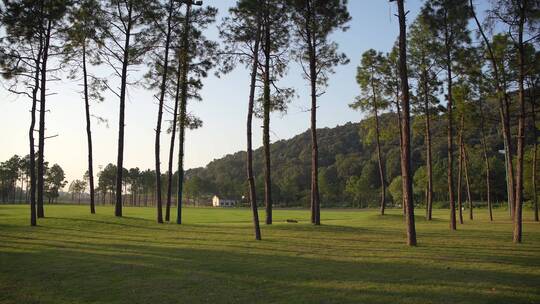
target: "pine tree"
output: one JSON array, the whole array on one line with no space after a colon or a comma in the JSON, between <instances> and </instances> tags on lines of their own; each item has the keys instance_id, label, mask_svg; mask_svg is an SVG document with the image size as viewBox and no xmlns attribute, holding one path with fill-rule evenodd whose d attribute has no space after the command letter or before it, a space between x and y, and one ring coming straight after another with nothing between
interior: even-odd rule
<instances>
[{"instance_id":1,"label":"pine tree","mask_svg":"<svg viewBox=\"0 0 540 304\"><path fill-rule=\"evenodd\" d=\"M447 127L448 157L447 164L448 185L450 212L450 227L453 231L457 228L456 223L454 177L453 173L454 163L454 125L453 110L454 106L453 101L453 81L458 63L459 55L463 49L470 41L469 33L467 29L469 14L467 2L464 0L431 0L426 2L421 12L422 18L424 18L429 25L434 39L434 50L437 55L436 60L440 67L445 69L447 86L446 88L447 108L446 114L448 123Z\"/></svg>"},{"instance_id":2,"label":"pine tree","mask_svg":"<svg viewBox=\"0 0 540 304\"><path fill-rule=\"evenodd\" d=\"M312 141L311 170L311 192L310 196L311 214L311 222L316 225L320 225L320 199L318 178L319 162L319 153L317 135L317 118L318 98L323 93L322 89L327 85L329 74L333 73L334 67L348 62L346 56L338 52L338 44L329 40L330 34L337 30L347 30L346 24L351 18L347 10L347 0L289 0L292 14L292 19L295 24L298 54L298 58L303 68L305 78L309 81L311 90L311 137Z\"/></svg>"}]
</instances>

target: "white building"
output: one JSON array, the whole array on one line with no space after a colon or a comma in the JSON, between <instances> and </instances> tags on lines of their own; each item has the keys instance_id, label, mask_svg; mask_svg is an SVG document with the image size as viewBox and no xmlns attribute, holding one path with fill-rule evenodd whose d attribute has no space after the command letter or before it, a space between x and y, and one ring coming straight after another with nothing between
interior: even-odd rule
<instances>
[{"instance_id":1,"label":"white building","mask_svg":"<svg viewBox=\"0 0 540 304\"><path fill-rule=\"evenodd\" d=\"M212 200L212 203L213 207L233 207L236 205L236 201L234 200L226 199L222 199L215 195Z\"/></svg>"}]
</instances>

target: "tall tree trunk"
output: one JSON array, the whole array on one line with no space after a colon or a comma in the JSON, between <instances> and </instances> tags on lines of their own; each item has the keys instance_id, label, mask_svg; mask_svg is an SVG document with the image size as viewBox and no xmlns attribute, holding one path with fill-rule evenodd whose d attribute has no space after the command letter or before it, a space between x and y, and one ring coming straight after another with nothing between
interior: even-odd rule
<instances>
[{"instance_id":1,"label":"tall tree trunk","mask_svg":"<svg viewBox=\"0 0 540 304\"><path fill-rule=\"evenodd\" d=\"M512 213L514 198L514 183L513 166L512 161L507 161L512 159L512 150L509 117L507 111L505 111L505 100L507 95L506 92L501 85L501 79L499 73L497 61L498 60L493 53L492 45L486 35L476 15L472 0L469 0L470 8L477 27L487 47L489 56L493 69L496 82L496 90L499 107L499 114L501 121L504 145L505 147L505 159L507 160L505 165L507 181L507 186L509 210Z\"/></svg>"},{"instance_id":2,"label":"tall tree trunk","mask_svg":"<svg viewBox=\"0 0 540 304\"><path fill-rule=\"evenodd\" d=\"M266 216L266 225L272 224L272 207L273 203L272 198L271 168L270 147L270 113L271 109L270 82L270 42L270 33L268 7L266 7L265 10L264 34L265 40L263 49L265 58L264 69L264 102L263 106L264 110L263 127L263 142L265 166L264 167L265 196ZM268 6L268 1L266 0L264 5Z\"/></svg>"},{"instance_id":3,"label":"tall tree trunk","mask_svg":"<svg viewBox=\"0 0 540 304\"><path fill-rule=\"evenodd\" d=\"M156 181L157 213L157 223L163 223L162 206L161 172L160 153L160 140L164 101L166 89L166 84L168 73L168 66L169 60L168 60L170 41L172 27L171 22L174 0L170 0L168 9L167 30L165 45L165 52L164 56L162 82L161 80L158 113L155 141L155 159Z\"/></svg>"},{"instance_id":4,"label":"tall tree trunk","mask_svg":"<svg viewBox=\"0 0 540 304\"><path fill-rule=\"evenodd\" d=\"M427 75L427 71L424 70L423 73L424 106L425 120L425 129L426 151L426 167L427 179L426 202L426 220L432 220L433 193L433 186L432 163L432 154L431 131L431 119L429 103L428 84Z\"/></svg>"},{"instance_id":5,"label":"tall tree trunk","mask_svg":"<svg viewBox=\"0 0 540 304\"><path fill-rule=\"evenodd\" d=\"M122 216L122 191L123 169L124 138L125 116L125 104L127 80L127 71L129 60L132 19L132 11L133 7L130 1L127 18L126 27L126 36L123 55L121 79L120 94L119 124L118 150L117 161L116 191L115 216L120 217Z\"/></svg>"},{"instance_id":6,"label":"tall tree trunk","mask_svg":"<svg viewBox=\"0 0 540 304\"><path fill-rule=\"evenodd\" d=\"M505 91L505 95L503 103L503 111L502 119L504 119L503 124L503 131L505 143L506 162L507 170L506 168L507 181L508 203L511 218L514 219L514 210L516 197L515 188L516 178L514 174L513 151L513 146L511 134L510 120L509 97Z\"/></svg>"},{"instance_id":7,"label":"tall tree trunk","mask_svg":"<svg viewBox=\"0 0 540 304\"><path fill-rule=\"evenodd\" d=\"M374 112L375 125L376 133L376 143L378 163L380 181L381 185L381 189L380 212L383 216L385 211L386 191L386 184L384 168L380 144L380 126L377 105L376 106L377 100L374 100L375 107Z\"/></svg>"},{"instance_id":8,"label":"tall tree trunk","mask_svg":"<svg viewBox=\"0 0 540 304\"><path fill-rule=\"evenodd\" d=\"M464 121L463 116L461 116L458 142L459 148L458 168L457 189L457 196L459 213L459 220L460 224L463 224L463 200L462 196L463 192L462 186L463 174L463 148L462 150L463 142L463 129Z\"/></svg>"},{"instance_id":9,"label":"tall tree trunk","mask_svg":"<svg viewBox=\"0 0 540 304\"><path fill-rule=\"evenodd\" d=\"M490 171L490 167L486 140L485 127L485 120L482 103L481 102L479 106L480 110L481 128L482 143L483 153L485 165L485 172L486 190L486 194L489 216L491 221L493 221L493 211L491 199L491 192Z\"/></svg>"},{"instance_id":10,"label":"tall tree trunk","mask_svg":"<svg viewBox=\"0 0 540 304\"><path fill-rule=\"evenodd\" d=\"M538 222L539 221L538 206L537 188L536 184L537 168L537 158L538 146L536 120L535 104L535 100L534 95L537 89L533 86L531 89L530 99L531 105L532 114L533 134L534 139L533 150L534 155L533 155L532 178L533 197L534 209L534 220Z\"/></svg>"},{"instance_id":11,"label":"tall tree trunk","mask_svg":"<svg viewBox=\"0 0 540 304\"><path fill-rule=\"evenodd\" d=\"M400 154L401 155L403 147L402 140L402 127L401 122L402 118L400 102L400 97L399 86L396 92L396 99L395 104L396 102L396 108L398 119L399 136ZM402 199L402 206L403 216L407 215L406 214L406 210L403 198Z\"/></svg>"},{"instance_id":12,"label":"tall tree trunk","mask_svg":"<svg viewBox=\"0 0 540 304\"><path fill-rule=\"evenodd\" d=\"M252 123L254 107L255 91L257 75L259 46L261 31L261 23L260 20L257 28L255 44L253 50L253 59L251 75L250 90L248 106L247 123L247 129L246 133L247 137L247 154L246 161L247 175L249 190L249 196L252 212L252 218L254 227L254 231L256 240L261 240L261 235L259 221L257 204L255 183L253 171L253 161L252 138Z\"/></svg>"},{"instance_id":13,"label":"tall tree trunk","mask_svg":"<svg viewBox=\"0 0 540 304\"><path fill-rule=\"evenodd\" d=\"M44 218L44 204L43 200L44 184L44 156L45 134L45 124L46 102L46 92L47 70L48 54L50 42L51 28L51 21L48 21L44 39L43 53L41 65L41 71L40 102L40 113L39 130L38 149L37 188L37 218Z\"/></svg>"},{"instance_id":14,"label":"tall tree trunk","mask_svg":"<svg viewBox=\"0 0 540 304\"><path fill-rule=\"evenodd\" d=\"M37 97L40 81L40 75L41 59L43 48L43 34L40 30L39 39L39 46L37 52L37 56L35 60L34 86L32 90L31 122L29 129L29 145L30 151L29 160L30 186L29 194L30 200L30 226L37 226L36 199L36 184L35 142L34 136L36 119ZM41 19L43 14L43 0L41 1Z\"/></svg>"},{"instance_id":15,"label":"tall tree trunk","mask_svg":"<svg viewBox=\"0 0 540 304\"><path fill-rule=\"evenodd\" d=\"M448 166L447 170L448 180L449 202L450 208L450 226L451 230L457 230L456 221L456 209L454 197L454 191L453 168L453 123L452 112L453 108L452 91L452 69L450 63L447 66L447 75L448 95L447 114L448 124L447 128L448 160ZM449 63L450 61L450 54L447 50L447 59Z\"/></svg>"},{"instance_id":16,"label":"tall tree trunk","mask_svg":"<svg viewBox=\"0 0 540 304\"><path fill-rule=\"evenodd\" d=\"M177 127L178 110L180 97L181 75L182 75L180 67L182 65L179 58L176 82L175 103L174 108L172 128L169 154L168 165L168 172L167 199L165 220L170 222L170 211L172 200L172 194L173 172L173 159L175 142L175 138Z\"/></svg>"},{"instance_id":17,"label":"tall tree trunk","mask_svg":"<svg viewBox=\"0 0 540 304\"><path fill-rule=\"evenodd\" d=\"M466 146L463 142L461 149L463 150L462 152L463 156L464 168L466 187L468 204L469 208L469 219L473 221L473 205L471 192L469 175L468 168L468 159Z\"/></svg>"},{"instance_id":18,"label":"tall tree trunk","mask_svg":"<svg viewBox=\"0 0 540 304\"><path fill-rule=\"evenodd\" d=\"M524 0L517 3L520 7L518 27L518 56L519 74L518 78L519 96L519 105L520 111L518 119L517 153L515 195L514 220L513 239L514 243L521 243L522 239L522 214L523 192L523 164L525 144L525 115L526 117L524 84L525 76L525 51L523 39L524 26L525 22L525 15L528 4L528 0Z\"/></svg>"},{"instance_id":19,"label":"tall tree trunk","mask_svg":"<svg viewBox=\"0 0 540 304\"><path fill-rule=\"evenodd\" d=\"M317 53L315 45L315 38L311 30L312 9L309 0L308 3L306 23L309 63L309 67L311 91L311 134L312 146L311 169L311 220L313 224L320 225L320 200L318 180L318 145L316 124L317 116Z\"/></svg>"},{"instance_id":20,"label":"tall tree trunk","mask_svg":"<svg viewBox=\"0 0 540 304\"><path fill-rule=\"evenodd\" d=\"M401 134L402 138L401 168L402 178L402 188L404 200L407 208L406 220L407 242L408 246L417 246L414 212L413 192L411 163L410 130L410 102L407 65L406 16L404 8L404 0L397 0L398 4L398 11L400 31L399 40L399 71L401 84L402 100L402 109L403 113L402 120L402 130Z\"/></svg>"},{"instance_id":21,"label":"tall tree trunk","mask_svg":"<svg viewBox=\"0 0 540 304\"><path fill-rule=\"evenodd\" d=\"M94 186L93 163L92 136L91 129L90 110L88 90L88 78L86 63L86 41L83 44L82 60L83 64L83 81L84 91L85 107L86 129L87 136L88 154L88 174L89 182L90 204L90 208L91 214L95 214L95 197Z\"/></svg>"},{"instance_id":22,"label":"tall tree trunk","mask_svg":"<svg viewBox=\"0 0 540 304\"><path fill-rule=\"evenodd\" d=\"M186 14L184 22L184 31L182 35L182 63L181 67L182 71L182 79L180 112L179 139L178 175L177 200L177 224L182 224L182 198L183 190L184 170L183 166L184 156L184 149L185 133L187 110L188 87L189 59L188 55L189 49L189 35L191 11L191 4L188 2L186 9Z\"/></svg>"}]
</instances>

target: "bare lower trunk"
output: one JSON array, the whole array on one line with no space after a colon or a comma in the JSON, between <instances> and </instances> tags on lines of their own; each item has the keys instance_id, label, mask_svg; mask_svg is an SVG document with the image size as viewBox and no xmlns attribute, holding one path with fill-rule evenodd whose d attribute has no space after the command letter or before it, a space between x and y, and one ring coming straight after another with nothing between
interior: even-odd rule
<instances>
[{"instance_id":1,"label":"bare lower trunk","mask_svg":"<svg viewBox=\"0 0 540 304\"><path fill-rule=\"evenodd\" d=\"M407 210L406 217L407 244L410 246L417 246L414 212L412 171L411 166L410 127L410 104L407 63L406 36L406 25L404 4L404 0L398 0L398 12L400 29L399 42L399 71L401 84L402 100L402 109L403 113L402 120L402 130L401 134L402 138L401 169L402 177L402 188L404 200Z\"/></svg>"},{"instance_id":2,"label":"bare lower trunk","mask_svg":"<svg viewBox=\"0 0 540 304\"><path fill-rule=\"evenodd\" d=\"M184 27L182 37L182 66L181 64L182 73L181 102L180 106L179 143L178 170L177 201L177 224L182 224L182 199L183 191L184 169L183 165L184 159L185 130L187 119L188 80L189 66L189 33L191 10L191 5L188 3L186 10L186 14L184 22Z\"/></svg>"},{"instance_id":3,"label":"bare lower trunk","mask_svg":"<svg viewBox=\"0 0 540 304\"><path fill-rule=\"evenodd\" d=\"M485 124L483 109L482 104L480 104L480 111L481 127L482 143L483 153L485 165L485 172L486 190L486 194L489 216L491 221L493 221L493 211L491 199L491 194L490 171L490 166L487 149L486 137L485 132L485 128L484 124Z\"/></svg>"},{"instance_id":4,"label":"bare lower trunk","mask_svg":"<svg viewBox=\"0 0 540 304\"><path fill-rule=\"evenodd\" d=\"M497 97L499 106L499 113L501 121L503 137L505 148L505 160L511 160L512 158L511 139L509 118L505 110L504 100L507 95L501 85L501 81L498 68L497 59L493 52L492 46L483 29L476 15L473 2L469 0L469 5L473 17L477 25L477 27L487 47L489 56L494 73ZM505 167L506 171L509 210L512 213L514 198L514 181L512 160L511 162L506 161Z\"/></svg>"},{"instance_id":5,"label":"bare lower trunk","mask_svg":"<svg viewBox=\"0 0 540 304\"><path fill-rule=\"evenodd\" d=\"M41 44L38 51L38 54L35 69L36 69L34 77L35 77L35 81L32 96L31 121L29 129L29 140L30 150L29 161L30 185L30 195L29 193L30 201L30 222L31 226L35 226L37 224L36 203L36 175L35 152L35 146L34 133L36 118L37 97L37 93L39 88L39 77L41 50Z\"/></svg>"},{"instance_id":6,"label":"bare lower trunk","mask_svg":"<svg viewBox=\"0 0 540 304\"><path fill-rule=\"evenodd\" d=\"M264 168L265 197L266 215L266 224L272 224L272 204L273 206L272 195L271 170L270 145L270 113L271 109L270 90L270 33L269 22L270 22L267 12L265 15L265 28L264 32L265 40L263 49L265 58L264 69L264 102L263 107L264 111L263 120L263 139L264 159L265 163Z\"/></svg>"},{"instance_id":7,"label":"bare lower trunk","mask_svg":"<svg viewBox=\"0 0 540 304\"><path fill-rule=\"evenodd\" d=\"M521 1L518 36L518 53L519 75L518 79L519 95L519 105L520 111L518 121L517 152L515 195L514 220L513 239L514 243L521 243L522 239L522 214L523 192L523 166L525 143L525 98L524 94L525 66L525 51L524 47L523 36L525 17L525 11L527 7L527 0Z\"/></svg>"},{"instance_id":8,"label":"bare lower trunk","mask_svg":"<svg viewBox=\"0 0 540 304\"><path fill-rule=\"evenodd\" d=\"M533 167L532 182L533 192L534 212L534 219L537 223L539 220L538 204L536 180L537 160L537 154L538 146L536 142L534 145Z\"/></svg>"},{"instance_id":9,"label":"bare lower trunk","mask_svg":"<svg viewBox=\"0 0 540 304\"><path fill-rule=\"evenodd\" d=\"M462 153L463 155L464 169L466 186L467 196L469 211L469 219L473 221L473 205L471 192L469 175L468 172L468 161L467 150L465 144L462 144Z\"/></svg>"},{"instance_id":10,"label":"bare lower trunk","mask_svg":"<svg viewBox=\"0 0 540 304\"><path fill-rule=\"evenodd\" d=\"M250 91L248 106L247 123L247 129L246 133L247 137L247 154L246 163L249 192L249 196L252 212L252 218L254 227L254 231L256 240L261 240L261 236L258 213L255 184L253 170L253 161L252 138L252 124L256 84L258 63L258 58L260 39L261 25L259 21L253 53L253 61L251 74Z\"/></svg>"},{"instance_id":11,"label":"bare lower trunk","mask_svg":"<svg viewBox=\"0 0 540 304\"><path fill-rule=\"evenodd\" d=\"M43 55L41 65L41 71L40 102L40 108L39 112L40 114L39 129L38 152L37 185L37 218L43 218L44 216L44 175L45 174L44 167L44 157L45 135L45 124L46 102L47 65L51 30L51 22L48 21L47 29L44 37L45 41L44 40Z\"/></svg>"},{"instance_id":12,"label":"bare lower trunk","mask_svg":"<svg viewBox=\"0 0 540 304\"><path fill-rule=\"evenodd\" d=\"M462 115L461 118L458 143L459 147L458 169L457 186L457 194L458 206L459 212L458 210L459 220L460 224L463 224L463 200L462 196L463 192L462 190L463 163L463 148L462 150L463 142L463 128L464 120Z\"/></svg>"},{"instance_id":13,"label":"bare lower trunk","mask_svg":"<svg viewBox=\"0 0 540 304\"><path fill-rule=\"evenodd\" d=\"M448 88L448 93L447 116L448 121L447 132L448 158L448 166L447 170L448 180L449 202L450 208L450 226L451 230L457 230L455 209L456 209L454 197L454 191L453 168L453 123L452 112L453 108L452 99L452 72L451 67L449 64L447 68ZM448 61L451 59L447 59Z\"/></svg>"},{"instance_id":14,"label":"bare lower trunk","mask_svg":"<svg viewBox=\"0 0 540 304\"><path fill-rule=\"evenodd\" d=\"M385 178L384 167L381 150L380 143L380 130L378 112L376 106L375 107L374 116L375 120L376 136L376 143L378 163L380 181L381 185L381 189L380 212L383 216L385 211L386 191L386 182ZM375 101L375 105L376 103L378 101Z\"/></svg>"},{"instance_id":15,"label":"bare lower trunk","mask_svg":"<svg viewBox=\"0 0 540 304\"><path fill-rule=\"evenodd\" d=\"M184 159L184 151L185 133L186 111L187 102L184 102L183 97L182 99L180 109L179 137L178 146L179 150L178 155L178 170L177 193L177 224L182 224L182 218L183 196L184 167L183 165Z\"/></svg>"},{"instance_id":16,"label":"bare lower trunk","mask_svg":"<svg viewBox=\"0 0 540 304\"><path fill-rule=\"evenodd\" d=\"M161 82L157 121L155 141L155 163L156 177L157 219L157 223L163 223L162 208L161 174L160 151L160 140L164 101L166 89L166 84L168 72L168 60L170 40L172 27L171 26L171 21L173 9L173 0L169 1L169 12L166 38L165 45L165 52L164 56L162 80Z\"/></svg>"},{"instance_id":17,"label":"bare lower trunk","mask_svg":"<svg viewBox=\"0 0 540 304\"><path fill-rule=\"evenodd\" d=\"M175 103L173 117L170 146L168 164L168 175L167 196L166 211L165 220L170 222L170 211L172 200L173 167L173 159L175 142L175 138L177 127L177 122L179 102L180 91L181 79L181 72L179 68L177 72L175 100ZM180 62L178 62L178 67L182 66Z\"/></svg>"},{"instance_id":18,"label":"bare lower trunk","mask_svg":"<svg viewBox=\"0 0 540 304\"><path fill-rule=\"evenodd\" d=\"M433 193L433 187L432 164L432 155L431 132L431 121L429 105L429 100L427 78L427 74L428 73L424 72L424 101L425 123L426 155L427 186L426 195L426 220L432 220Z\"/></svg>"},{"instance_id":19,"label":"bare lower trunk","mask_svg":"<svg viewBox=\"0 0 540 304\"><path fill-rule=\"evenodd\" d=\"M89 182L90 204L90 210L91 214L95 214L95 196L94 185L93 162L92 135L91 130L90 107L89 103L88 88L87 74L86 61L86 44L83 44L83 78L85 106L86 130L87 135L88 155L88 176Z\"/></svg>"},{"instance_id":20,"label":"bare lower trunk","mask_svg":"<svg viewBox=\"0 0 540 304\"><path fill-rule=\"evenodd\" d=\"M514 211L516 196L515 190L516 178L514 174L513 149L512 139L510 131L510 116L509 105L508 100L504 100L503 105L502 113L503 138L505 142L506 169L507 181L508 204L511 218L514 219Z\"/></svg>"},{"instance_id":21,"label":"bare lower trunk","mask_svg":"<svg viewBox=\"0 0 540 304\"><path fill-rule=\"evenodd\" d=\"M311 197L313 209L313 224L320 225L320 199L318 183L318 146L316 124L316 97L312 94L311 120L311 126L312 148L312 157L311 162L312 166L311 175Z\"/></svg>"},{"instance_id":22,"label":"bare lower trunk","mask_svg":"<svg viewBox=\"0 0 540 304\"><path fill-rule=\"evenodd\" d=\"M532 112L532 120L533 130L534 144L533 153L534 153L533 157L532 176L533 199L534 207L534 220L538 222L539 221L538 206L537 188L536 184L537 166L537 153L538 147L537 140L536 117L535 108L534 91L530 97Z\"/></svg>"},{"instance_id":23,"label":"bare lower trunk","mask_svg":"<svg viewBox=\"0 0 540 304\"><path fill-rule=\"evenodd\" d=\"M122 192L123 170L124 137L125 117L125 105L128 67L130 50L130 43L132 19L132 5L130 5L128 10L126 34L122 64L121 82L120 91L119 125L118 144L117 165L116 188L115 216L120 217L122 216Z\"/></svg>"},{"instance_id":24,"label":"bare lower trunk","mask_svg":"<svg viewBox=\"0 0 540 304\"><path fill-rule=\"evenodd\" d=\"M37 98L37 94L39 89L40 79L39 80L40 74L41 59L43 48L43 34L40 30L39 39L39 46L37 52L37 56L35 60L34 86L32 90L31 123L29 129L29 139L30 151L29 160L30 186L30 226L37 226L36 197L36 184L35 142L34 137L36 118ZM43 15L43 0L41 3L41 19Z\"/></svg>"},{"instance_id":25,"label":"bare lower trunk","mask_svg":"<svg viewBox=\"0 0 540 304\"><path fill-rule=\"evenodd\" d=\"M308 47L309 65L309 75L311 90L311 139L312 152L311 159L311 220L313 224L320 225L320 200L318 180L318 145L316 125L317 115L317 68L316 64L317 52L315 44L315 38L311 30L311 22L312 12L308 2L308 18L306 18Z\"/></svg>"},{"instance_id":26,"label":"bare lower trunk","mask_svg":"<svg viewBox=\"0 0 540 304\"><path fill-rule=\"evenodd\" d=\"M396 99L395 101L398 120L399 135L400 155L401 155L403 147L402 140L402 118L400 102L400 91L399 85L395 92L396 94ZM407 215L406 214L406 210L403 198L402 196L402 202L401 200L403 216Z\"/></svg>"}]
</instances>

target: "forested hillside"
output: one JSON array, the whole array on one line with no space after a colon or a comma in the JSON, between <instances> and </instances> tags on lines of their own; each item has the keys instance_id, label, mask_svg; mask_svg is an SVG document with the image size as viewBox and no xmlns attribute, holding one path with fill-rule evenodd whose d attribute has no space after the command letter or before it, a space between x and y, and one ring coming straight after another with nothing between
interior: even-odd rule
<instances>
[{"instance_id":1,"label":"forested hillside","mask_svg":"<svg viewBox=\"0 0 540 304\"><path fill-rule=\"evenodd\" d=\"M322 201L324 206L374 207L378 205L380 184L374 139L373 118L367 118L358 123L350 123L332 128L326 128L318 130L320 155L320 166L319 173ZM273 193L276 202L282 206L308 206L310 189L310 135L307 131L290 139L277 141L271 144ZM188 189L190 184L200 185L196 192L239 199L246 196L247 186L245 175L245 163L246 153L242 151L213 161L204 168L191 169L186 174ZM393 111L381 115L381 148L388 188L388 203L399 204L401 197L398 117ZM467 160L472 200L477 201L485 201L486 192L485 171L481 141L481 130L477 114L469 111L464 117L463 138L467 151ZM434 190L434 200L442 206L447 201L446 150L446 118L443 112L432 117L432 135ZM495 202L506 201L504 157L499 151L503 149L502 137L494 126L486 129L486 139L490 161L492 198ZM414 172L414 185L415 201L419 204L423 203L427 181L425 171L425 141L424 116L417 115L413 117L413 142L412 159ZM254 168L256 177L257 193L264 194L263 171L263 149L254 150ZM487 101L484 110L487 119L495 121L497 117L496 107L493 101ZM526 194L529 189L531 159L526 157ZM465 201L466 186L463 180L462 185L463 201ZM526 156L531 155L531 151L527 149Z\"/></svg>"}]
</instances>

